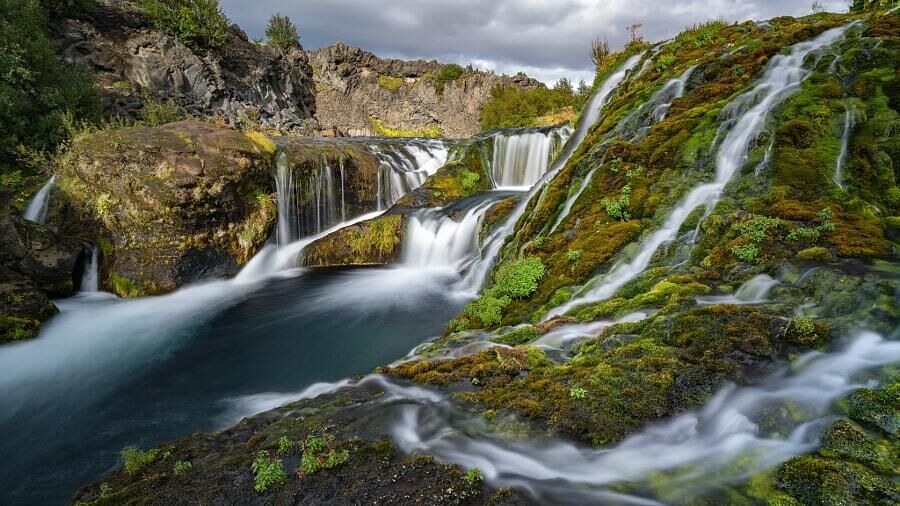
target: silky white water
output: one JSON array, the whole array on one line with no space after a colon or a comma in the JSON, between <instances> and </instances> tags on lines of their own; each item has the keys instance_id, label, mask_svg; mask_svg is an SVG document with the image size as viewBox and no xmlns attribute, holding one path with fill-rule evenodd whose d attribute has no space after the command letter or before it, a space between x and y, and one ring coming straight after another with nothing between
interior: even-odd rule
<instances>
[{"instance_id":1,"label":"silky white water","mask_svg":"<svg viewBox=\"0 0 900 506\"><path fill-rule=\"evenodd\" d=\"M377 157L380 163L377 185L377 210L383 210L391 206L406 194L422 185L428 176L432 175L447 162L449 151L449 145L445 141L437 140L407 140L406 144L390 149L384 149L375 143L369 146L370 151Z\"/></svg>"},{"instance_id":2,"label":"silky white water","mask_svg":"<svg viewBox=\"0 0 900 506\"><path fill-rule=\"evenodd\" d=\"M752 278L746 282L732 295L710 296L702 296L697 298L698 304L703 305L729 304L742 305L762 304L770 301L768 297L770 290L781 283L766 274L760 274Z\"/></svg>"},{"instance_id":3,"label":"silky white water","mask_svg":"<svg viewBox=\"0 0 900 506\"><path fill-rule=\"evenodd\" d=\"M99 266L99 247L89 243L85 245L89 253L86 260L79 290L80 292L91 293L99 291L99 278L98 274Z\"/></svg>"},{"instance_id":4,"label":"silky white water","mask_svg":"<svg viewBox=\"0 0 900 506\"><path fill-rule=\"evenodd\" d=\"M27 220L42 224L46 223L48 213L50 196L55 185L56 175L53 175L41 188L32 199L22 217Z\"/></svg>"},{"instance_id":5,"label":"silky white water","mask_svg":"<svg viewBox=\"0 0 900 506\"><path fill-rule=\"evenodd\" d=\"M494 143L491 174L494 187L500 189L528 189L534 184L547 172L554 156L560 147L565 144L574 131L571 127L567 126L547 131L525 132L517 133L501 132L493 136Z\"/></svg>"},{"instance_id":6,"label":"silky white water","mask_svg":"<svg viewBox=\"0 0 900 506\"><path fill-rule=\"evenodd\" d=\"M487 200L467 210L461 218L456 219L437 209L419 211L409 216L409 222L404 240L403 264L410 267L461 270L463 262L470 258L474 252L482 218L495 202Z\"/></svg>"},{"instance_id":7,"label":"silky white water","mask_svg":"<svg viewBox=\"0 0 900 506\"><path fill-rule=\"evenodd\" d=\"M620 262L608 273L588 284L586 289L568 302L550 311L546 319L565 313L575 307L608 299L620 288L643 272L649 264L652 257L660 246L675 239L677 233L689 215L701 205L711 210L719 200L726 186L737 172L747 163L749 147L762 131L771 112L788 97L798 90L801 83L811 73L803 67L807 56L840 40L850 25L826 31L812 40L799 43L791 47L789 54L780 54L772 58L764 74L751 90L741 95L726 106L723 113L726 119L719 132L726 132L718 150L715 160L715 181L698 185L669 213L661 228L654 232L641 243L640 250L634 258Z\"/></svg>"},{"instance_id":8,"label":"silky white water","mask_svg":"<svg viewBox=\"0 0 900 506\"><path fill-rule=\"evenodd\" d=\"M611 98L613 94L629 73L641 60L643 53L630 58L615 72L608 77L598 89L585 107L577 127L560 154L554 161L550 168L531 189L502 225L489 235L481 249L480 257L476 260L466 274L464 282L470 289L477 290L483 286L496 260L503 245L512 233L517 222L524 212L530 200L541 192L545 183L551 180L565 165L586 137L590 129L599 118L602 110Z\"/></svg>"},{"instance_id":9,"label":"silky white water","mask_svg":"<svg viewBox=\"0 0 900 506\"><path fill-rule=\"evenodd\" d=\"M855 112L852 105L845 105L845 115L841 138L840 152L836 162L834 177L835 183L842 189L844 189L844 177L843 172L848 155L849 140L855 123Z\"/></svg>"}]
</instances>

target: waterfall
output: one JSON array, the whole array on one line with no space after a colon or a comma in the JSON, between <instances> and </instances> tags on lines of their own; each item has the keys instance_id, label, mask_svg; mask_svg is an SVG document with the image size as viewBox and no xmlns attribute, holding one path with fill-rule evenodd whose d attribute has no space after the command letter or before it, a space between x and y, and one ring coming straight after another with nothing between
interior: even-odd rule
<instances>
[{"instance_id":1,"label":"waterfall","mask_svg":"<svg viewBox=\"0 0 900 506\"><path fill-rule=\"evenodd\" d=\"M41 224L45 224L48 214L50 195L55 185L56 175L53 175L41 188L32 199L23 215L24 219Z\"/></svg>"},{"instance_id":2,"label":"waterfall","mask_svg":"<svg viewBox=\"0 0 900 506\"><path fill-rule=\"evenodd\" d=\"M422 185L424 181L446 163L449 151L449 146L445 141L435 140L408 139L397 145L391 146L385 149L378 145L370 145L369 148L380 162L377 184L377 209L382 210L391 206L406 194Z\"/></svg>"},{"instance_id":3,"label":"waterfall","mask_svg":"<svg viewBox=\"0 0 900 506\"><path fill-rule=\"evenodd\" d=\"M855 125L855 112L852 105L845 105L845 113L844 124L841 137L841 146L835 169L834 178L835 183L842 189L844 189L844 183L843 170L847 159L850 136Z\"/></svg>"},{"instance_id":4,"label":"waterfall","mask_svg":"<svg viewBox=\"0 0 900 506\"><path fill-rule=\"evenodd\" d=\"M560 146L564 145L573 132L572 127L562 127L546 131L540 131L517 133L500 132L494 135L492 170L493 183L495 188L529 188L541 178L547 171Z\"/></svg>"},{"instance_id":5,"label":"waterfall","mask_svg":"<svg viewBox=\"0 0 900 506\"><path fill-rule=\"evenodd\" d=\"M276 157L275 178L277 197L278 220L276 234L277 244L281 246L293 242L299 234L297 216L294 210L297 208L297 196L294 184L293 175L287 156L284 152L280 151Z\"/></svg>"},{"instance_id":6,"label":"waterfall","mask_svg":"<svg viewBox=\"0 0 900 506\"><path fill-rule=\"evenodd\" d=\"M675 472L667 478L671 495L658 498L666 503L678 503L720 484L746 480L749 476L816 448L821 430L831 419L829 411L834 400L864 386L853 380L860 372L900 361L900 343L889 341L871 332L860 333L841 350L829 353L810 352L753 386L726 386L701 409L688 412L634 434L612 448L599 450L559 440L514 439L491 433L484 423L454 408L452 403L393 385L387 388L392 400L405 399L392 436L404 452L423 451L443 461L469 468L477 467L492 486L520 486L536 494L542 502L606 503L617 483L634 483L632 490L647 490L639 485L663 472ZM805 417L774 428L765 427L771 412L787 404ZM659 504L634 496L625 499L615 503ZM368 381L386 381L377 377Z\"/></svg>"},{"instance_id":7,"label":"waterfall","mask_svg":"<svg viewBox=\"0 0 900 506\"><path fill-rule=\"evenodd\" d=\"M319 233L335 224L340 222L341 206L344 201L343 191L339 194L334 183L333 168L324 155L313 171L304 174L299 183L299 200L307 204L300 206L299 212L299 238Z\"/></svg>"},{"instance_id":8,"label":"waterfall","mask_svg":"<svg viewBox=\"0 0 900 506\"><path fill-rule=\"evenodd\" d=\"M608 77L593 95L583 111L577 127L548 171L534 185L522 201L498 229L491 233L481 250L481 254L466 274L465 283L473 289L478 289L484 284L505 241L512 233L516 224L533 198L540 193L544 186L548 182L563 168L587 135L590 129L598 120L603 109L626 76L641 60L643 53L630 58L615 72Z\"/></svg>"},{"instance_id":9,"label":"waterfall","mask_svg":"<svg viewBox=\"0 0 900 506\"><path fill-rule=\"evenodd\" d=\"M760 304L769 302L768 295L772 288L778 285L780 282L765 274L760 274L752 278L743 284L733 295L715 296L702 296L697 298L698 304L703 305L732 304L736 305L755 304Z\"/></svg>"},{"instance_id":10,"label":"waterfall","mask_svg":"<svg viewBox=\"0 0 900 506\"><path fill-rule=\"evenodd\" d=\"M813 52L831 45L841 38L852 24L826 31L811 41L802 42L792 46L788 54L780 54L772 58L764 74L751 90L741 95L727 105L723 111L726 120L720 130L725 136L719 147L716 157L716 173L714 182L701 184L693 189L669 214L662 227L644 240L637 255L631 260L618 264L595 284L588 283L589 288L570 301L550 311L546 319L560 315L577 306L602 301L614 295L617 290L642 273L649 264L653 255L662 244L672 241L686 219L694 210L702 205L711 210L715 206L732 177L747 163L749 147L762 130L771 111L797 90L810 72L803 67L806 57Z\"/></svg>"},{"instance_id":11,"label":"waterfall","mask_svg":"<svg viewBox=\"0 0 900 506\"><path fill-rule=\"evenodd\" d=\"M95 245L91 243L85 243L85 246L90 253L85 263L79 290L81 292L91 293L99 291L99 277L98 273L99 265L99 248Z\"/></svg>"},{"instance_id":12,"label":"waterfall","mask_svg":"<svg viewBox=\"0 0 900 506\"><path fill-rule=\"evenodd\" d=\"M499 199L510 195L497 192L474 200L475 204L459 213L452 209L429 209L418 211L410 216L404 243L403 263L406 267L437 269L449 269L459 272L463 271L477 253L477 245L479 233L484 215ZM466 201L460 205L470 205Z\"/></svg>"}]
</instances>

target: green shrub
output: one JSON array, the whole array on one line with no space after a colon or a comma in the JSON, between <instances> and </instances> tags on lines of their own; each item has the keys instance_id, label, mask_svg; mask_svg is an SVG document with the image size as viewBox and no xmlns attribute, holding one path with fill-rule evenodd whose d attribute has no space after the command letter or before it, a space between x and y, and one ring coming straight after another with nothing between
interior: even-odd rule
<instances>
[{"instance_id":1,"label":"green shrub","mask_svg":"<svg viewBox=\"0 0 900 506\"><path fill-rule=\"evenodd\" d=\"M757 257L759 253L759 249L755 245L751 244L746 245L738 246L733 247L731 251L737 258L745 262L750 262L754 261Z\"/></svg>"},{"instance_id":2,"label":"green shrub","mask_svg":"<svg viewBox=\"0 0 900 506\"><path fill-rule=\"evenodd\" d=\"M36 159L28 154L52 151L71 136L74 125L100 121L103 110L92 73L84 66L63 64L58 56L56 46L49 34L48 20L42 5L62 11L83 3L71 1L40 2L33 0L0 1L0 38L0 168ZM26 162L27 169L35 169Z\"/></svg>"},{"instance_id":3,"label":"green shrub","mask_svg":"<svg viewBox=\"0 0 900 506\"><path fill-rule=\"evenodd\" d=\"M470 468L464 476L465 481L471 485L473 485L482 481L483 481L483 475L481 471L477 468Z\"/></svg>"},{"instance_id":4,"label":"green shrub","mask_svg":"<svg viewBox=\"0 0 900 506\"><path fill-rule=\"evenodd\" d=\"M274 47L283 51L287 51L300 46L299 36L295 26L288 16L274 14L269 21L265 33L268 45Z\"/></svg>"},{"instance_id":5,"label":"green shrub","mask_svg":"<svg viewBox=\"0 0 900 506\"><path fill-rule=\"evenodd\" d=\"M459 79L464 74L465 70L460 65L454 64L450 64L442 67L434 79L434 87L437 94L442 96L446 85Z\"/></svg>"},{"instance_id":6,"label":"green shrub","mask_svg":"<svg viewBox=\"0 0 900 506\"><path fill-rule=\"evenodd\" d=\"M615 199L603 198L601 203L610 217L624 221L628 221L631 217L630 213L626 212L625 210L630 203L630 196L633 189L627 184L621 191L620 195Z\"/></svg>"},{"instance_id":7,"label":"green shrub","mask_svg":"<svg viewBox=\"0 0 900 506\"><path fill-rule=\"evenodd\" d=\"M583 255L583 251L581 250L569 250L567 254L568 261L571 263L575 263L579 261L582 257Z\"/></svg>"},{"instance_id":8,"label":"green shrub","mask_svg":"<svg viewBox=\"0 0 900 506\"><path fill-rule=\"evenodd\" d=\"M482 110L481 125L483 130L537 126L561 122L553 120L548 122L544 118L550 118L564 110L571 107L571 116L576 117L593 91L588 87L583 88L578 92L573 91L572 86L558 86L551 89L544 86L530 89L524 89L513 86L506 87L499 85L491 91L491 97Z\"/></svg>"},{"instance_id":9,"label":"green shrub","mask_svg":"<svg viewBox=\"0 0 900 506\"><path fill-rule=\"evenodd\" d=\"M495 284L492 291L495 296L516 299L528 297L537 290L539 281L545 276L545 268L542 260L538 257L527 257L529 258L515 260L502 266L495 276Z\"/></svg>"},{"instance_id":10,"label":"green shrub","mask_svg":"<svg viewBox=\"0 0 900 506\"><path fill-rule=\"evenodd\" d=\"M742 233L750 238L753 242L758 243L764 240L769 230L777 227L779 223L779 220L766 217L758 217L751 220L741 223L738 227Z\"/></svg>"},{"instance_id":11,"label":"green shrub","mask_svg":"<svg viewBox=\"0 0 900 506\"><path fill-rule=\"evenodd\" d=\"M267 452L260 451L251 466L251 470L254 472L255 478L254 489L259 493L263 493L273 486L278 485L286 481L287 477L281 459L270 458Z\"/></svg>"},{"instance_id":12,"label":"green shrub","mask_svg":"<svg viewBox=\"0 0 900 506\"><path fill-rule=\"evenodd\" d=\"M122 449L120 454L124 464L125 471L129 474L134 474L138 472L153 463L156 459L158 455L158 450L154 449L146 451L142 451L135 447L126 447Z\"/></svg>"},{"instance_id":13,"label":"green shrub","mask_svg":"<svg viewBox=\"0 0 900 506\"><path fill-rule=\"evenodd\" d=\"M574 400L580 400L585 397L587 393L586 389L579 387L572 387L569 392L570 398Z\"/></svg>"},{"instance_id":14,"label":"green shrub","mask_svg":"<svg viewBox=\"0 0 900 506\"><path fill-rule=\"evenodd\" d=\"M327 469L331 469L340 465L344 463L348 460L350 455L348 450L344 450L331 450L328 454L324 466Z\"/></svg>"},{"instance_id":15,"label":"green shrub","mask_svg":"<svg viewBox=\"0 0 900 506\"><path fill-rule=\"evenodd\" d=\"M188 461L177 461L174 465L173 469L173 473L175 476L179 476L183 474L192 469L192 464Z\"/></svg>"},{"instance_id":16,"label":"green shrub","mask_svg":"<svg viewBox=\"0 0 900 506\"><path fill-rule=\"evenodd\" d=\"M792 241L803 240L809 240L814 242L818 240L820 236L819 228L813 228L799 227L799 228L792 230L787 237L787 239Z\"/></svg>"},{"instance_id":17,"label":"green shrub","mask_svg":"<svg viewBox=\"0 0 900 506\"><path fill-rule=\"evenodd\" d=\"M278 445L277 454L283 456L291 454L296 448L297 444L286 436L282 436L278 441Z\"/></svg>"},{"instance_id":18,"label":"green shrub","mask_svg":"<svg viewBox=\"0 0 900 506\"><path fill-rule=\"evenodd\" d=\"M486 326L493 326L499 324L502 319L502 310L511 302L510 298L505 296L497 297L488 292L478 299L468 304L464 311L466 315L477 318Z\"/></svg>"},{"instance_id":19,"label":"green shrub","mask_svg":"<svg viewBox=\"0 0 900 506\"><path fill-rule=\"evenodd\" d=\"M229 22L221 10L218 0L139 0L139 4L151 22L159 29L170 34L200 55L205 55L208 50L219 48L225 43L228 33Z\"/></svg>"},{"instance_id":20,"label":"green shrub","mask_svg":"<svg viewBox=\"0 0 900 506\"><path fill-rule=\"evenodd\" d=\"M667 54L666 55L662 55L657 59L656 66L659 71L664 71L673 65L677 60L676 55Z\"/></svg>"},{"instance_id":21,"label":"green shrub","mask_svg":"<svg viewBox=\"0 0 900 506\"><path fill-rule=\"evenodd\" d=\"M320 467L319 462L314 453L310 451L303 452L301 459L301 465L300 467L303 473L308 474L313 474L319 471Z\"/></svg>"},{"instance_id":22,"label":"green shrub","mask_svg":"<svg viewBox=\"0 0 900 506\"><path fill-rule=\"evenodd\" d=\"M160 102L156 102L146 97L140 112L142 119L140 123L144 126L155 127L179 121L185 119L187 115L186 111L182 108L172 99Z\"/></svg>"}]
</instances>

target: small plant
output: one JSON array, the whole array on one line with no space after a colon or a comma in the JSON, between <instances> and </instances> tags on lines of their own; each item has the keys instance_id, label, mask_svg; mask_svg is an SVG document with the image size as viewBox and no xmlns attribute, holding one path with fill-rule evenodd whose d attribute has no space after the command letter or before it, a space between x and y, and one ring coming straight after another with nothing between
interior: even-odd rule
<instances>
[{"instance_id":1,"label":"small plant","mask_svg":"<svg viewBox=\"0 0 900 506\"><path fill-rule=\"evenodd\" d=\"M275 14L270 19L267 26L265 34L267 39L268 45L285 52L300 45L299 36L296 27L287 15Z\"/></svg>"},{"instance_id":2,"label":"small plant","mask_svg":"<svg viewBox=\"0 0 900 506\"><path fill-rule=\"evenodd\" d=\"M759 253L759 249L753 244L748 244L746 245L736 246L732 248L732 252L736 257L742 261L746 262L750 262L754 261L757 257Z\"/></svg>"},{"instance_id":3,"label":"small plant","mask_svg":"<svg viewBox=\"0 0 900 506\"><path fill-rule=\"evenodd\" d=\"M738 228L743 234L747 236L755 243L759 243L764 240L769 230L777 227L779 223L779 220L766 217L758 217L751 220L741 223Z\"/></svg>"},{"instance_id":4,"label":"small plant","mask_svg":"<svg viewBox=\"0 0 900 506\"><path fill-rule=\"evenodd\" d=\"M732 68L732 72L737 76L742 76L745 74L745 70L743 66L741 65L734 65Z\"/></svg>"},{"instance_id":5,"label":"small plant","mask_svg":"<svg viewBox=\"0 0 900 506\"><path fill-rule=\"evenodd\" d=\"M512 300L508 297L497 297L488 292L478 299L468 304L465 308L464 313L468 316L477 318L486 326L493 326L499 324L502 320L502 311Z\"/></svg>"},{"instance_id":6,"label":"small plant","mask_svg":"<svg viewBox=\"0 0 900 506\"><path fill-rule=\"evenodd\" d=\"M535 239L534 239L532 243L535 250L540 250L544 247L546 240L545 236L540 236Z\"/></svg>"},{"instance_id":7,"label":"small plant","mask_svg":"<svg viewBox=\"0 0 900 506\"><path fill-rule=\"evenodd\" d=\"M145 126L154 127L163 125L181 120L187 117L187 113L175 101L171 99L159 102L154 101L152 98L144 97L144 104L140 110L141 119L140 124Z\"/></svg>"},{"instance_id":8,"label":"small plant","mask_svg":"<svg viewBox=\"0 0 900 506\"><path fill-rule=\"evenodd\" d=\"M281 459L270 458L268 453L264 451L260 451L252 464L251 468L255 475L255 482L254 489L259 493L263 493L273 486L278 485L286 481L287 477Z\"/></svg>"},{"instance_id":9,"label":"small plant","mask_svg":"<svg viewBox=\"0 0 900 506\"><path fill-rule=\"evenodd\" d=\"M783 330L785 336L790 342L804 346L813 346L822 344L822 338L827 337L827 333L822 333L826 335L821 335L814 321L810 318L803 317L793 319L787 323Z\"/></svg>"},{"instance_id":10,"label":"small plant","mask_svg":"<svg viewBox=\"0 0 900 506\"><path fill-rule=\"evenodd\" d=\"M104 498L112 494L113 490L112 486L106 483L104 483L99 486L100 498Z\"/></svg>"},{"instance_id":11,"label":"small plant","mask_svg":"<svg viewBox=\"0 0 900 506\"><path fill-rule=\"evenodd\" d=\"M142 451L135 447L124 447L121 452L121 457L124 463L125 471L129 474L134 474L138 472L153 463L156 459L159 451L155 449L146 451Z\"/></svg>"},{"instance_id":12,"label":"small plant","mask_svg":"<svg viewBox=\"0 0 900 506\"><path fill-rule=\"evenodd\" d=\"M620 162L621 164L621 159L619 158L615 158L609 163L607 168L610 173L614 174L618 173L619 167Z\"/></svg>"},{"instance_id":13,"label":"small plant","mask_svg":"<svg viewBox=\"0 0 900 506\"><path fill-rule=\"evenodd\" d=\"M332 449L328 454L324 466L327 469L331 469L340 465L344 463L348 460L350 455L348 450L343 450L337 451Z\"/></svg>"},{"instance_id":14,"label":"small plant","mask_svg":"<svg viewBox=\"0 0 900 506\"><path fill-rule=\"evenodd\" d=\"M278 447L277 454L283 456L291 454L295 449L297 445L294 441L290 440L287 436L282 436L278 442Z\"/></svg>"},{"instance_id":15,"label":"small plant","mask_svg":"<svg viewBox=\"0 0 900 506\"><path fill-rule=\"evenodd\" d=\"M307 451L302 454L300 469L305 474L313 474L319 471L320 467L319 462L315 455L311 451Z\"/></svg>"},{"instance_id":16,"label":"small plant","mask_svg":"<svg viewBox=\"0 0 900 506\"><path fill-rule=\"evenodd\" d=\"M484 479L481 471L477 468L470 468L464 476L465 481L471 485L474 485L480 482Z\"/></svg>"},{"instance_id":17,"label":"small plant","mask_svg":"<svg viewBox=\"0 0 900 506\"><path fill-rule=\"evenodd\" d=\"M656 66L657 70L664 71L673 65L677 60L676 55L667 54L661 56L657 59Z\"/></svg>"},{"instance_id":18,"label":"small plant","mask_svg":"<svg viewBox=\"0 0 900 506\"><path fill-rule=\"evenodd\" d=\"M177 461L174 465L173 469L173 473L175 476L179 476L183 474L192 469L192 463L188 461Z\"/></svg>"},{"instance_id":19,"label":"small plant","mask_svg":"<svg viewBox=\"0 0 900 506\"><path fill-rule=\"evenodd\" d=\"M583 252L582 250L569 250L567 254L568 261L571 263L575 263L577 262L582 258Z\"/></svg>"},{"instance_id":20,"label":"small plant","mask_svg":"<svg viewBox=\"0 0 900 506\"><path fill-rule=\"evenodd\" d=\"M628 221L631 217L630 213L626 212L625 210L630 203L630 198L632 190L629 184L622 188L619 198L615 199L604 198L601 203L610 217L624 221Z\"/></svg>"},{"instance_id":21,"label":"small plant","mask_svg":"<svg viewBox=\"0 0 900 506\"><path fill-rule=\"evenodd\" d=\"M803 240L810 240L814 242L819 239L820 235L818 228L811 228L801 227L791 231L787 238L787 239L792 241Z\"/></svg>"},{"instance_id":22,"label":"small plant","mask_svg":"<svg viewBox=\"0 0 900 506\"><path fill-rule=\"evenodd\" d=\"M491 291L495 296L504 296L516 299L521 299L529 296L537 290L539 281L545 276L545 267L540 257L532 256L524 259L519 259L506 264L500 268L495 276L495 284Z\"/></svg>"},{"instance_id":23,"label":"small plant","mask_svg":"<svg viewBox=\"0 0 900 506\"><path fill-rule=\"evenodd\" d=\"M481 384L480 380L476 377L472 377L470 383L474 386L478 386Z\"/></svg>"},{"instance_id":24,"label":"small plant","mask_svg":"<svg viewBox=\"0 0 900 506\"><path fill-rule=\"evenodd\" d=\"M474 190L481 179L481 176L477 173L470 171L465 171L463 174L462 184L464 191L470 191Z\"/></svg>"},{"instance_id":25,"label":"small plant","mask_svg":"<svg viewBox=\"0 0 900 506\"><path fill-rule=\"evenodd\" d=\"M303 445L305 451L319 452L325 448L330 441L330 437L325 435L309 435Z\"/></svg>"},{"instance_id":26,"label":"small plant","mask_svg":"<svg viewBox=\"0 0 900 506\"><path fill-rule=\"evenodd\" d=\"M572 387L569 392L570 398L574 400L580 400L586 397L587 392L585 388L579 387Z\"/></svg>"},{"instance_id":27,"label":"small plant","mask_svg":"<svg viewBox=\"0 0 900 506\"><path fill-rule=\"evenodd\" d=\"M118 91L121 91L127 93L131 93L133 90L131 83L127 81L117 81L113 83L112 88Z\"/></svg>"},{"instance_id":28,"label":"small plant","mask_svg":"<svg viewBox=\"0 0 900 506\"><path fill-rule=\"evenodd\" d=\"M644 169L644 167L640 165L639 165L634 168L627 171L626 174L626 178L631 179L632 179L640 175Z\"/></svg>"}]
</instances>

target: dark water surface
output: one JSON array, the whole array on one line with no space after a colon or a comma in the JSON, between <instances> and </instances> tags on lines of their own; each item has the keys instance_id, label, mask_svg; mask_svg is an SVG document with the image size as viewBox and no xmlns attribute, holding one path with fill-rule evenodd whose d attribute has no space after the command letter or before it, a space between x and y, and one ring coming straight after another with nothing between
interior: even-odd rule
<instances>
[{"instance_id":1,"label":"dark water surface","mask_svg":"<svg viewBox=\"0 0 900 506\"><path fill-rule=\"evenodd\" d=\"M447 321L461 309L466 300L450 292L454 275L401 269L368 269L312 272L252 284L219 281L184 289L169 296L123 301L104 294L60 301L62 313L46 326L38 340L0 348L0 504L58 504L66 502L76 490L119 465L119 450L128 444L146 448L195 432L221 429L250 414L273 407L311 384L367 373L406 354L414 346L439 334Z\"/></svg>"}]
</instances>

